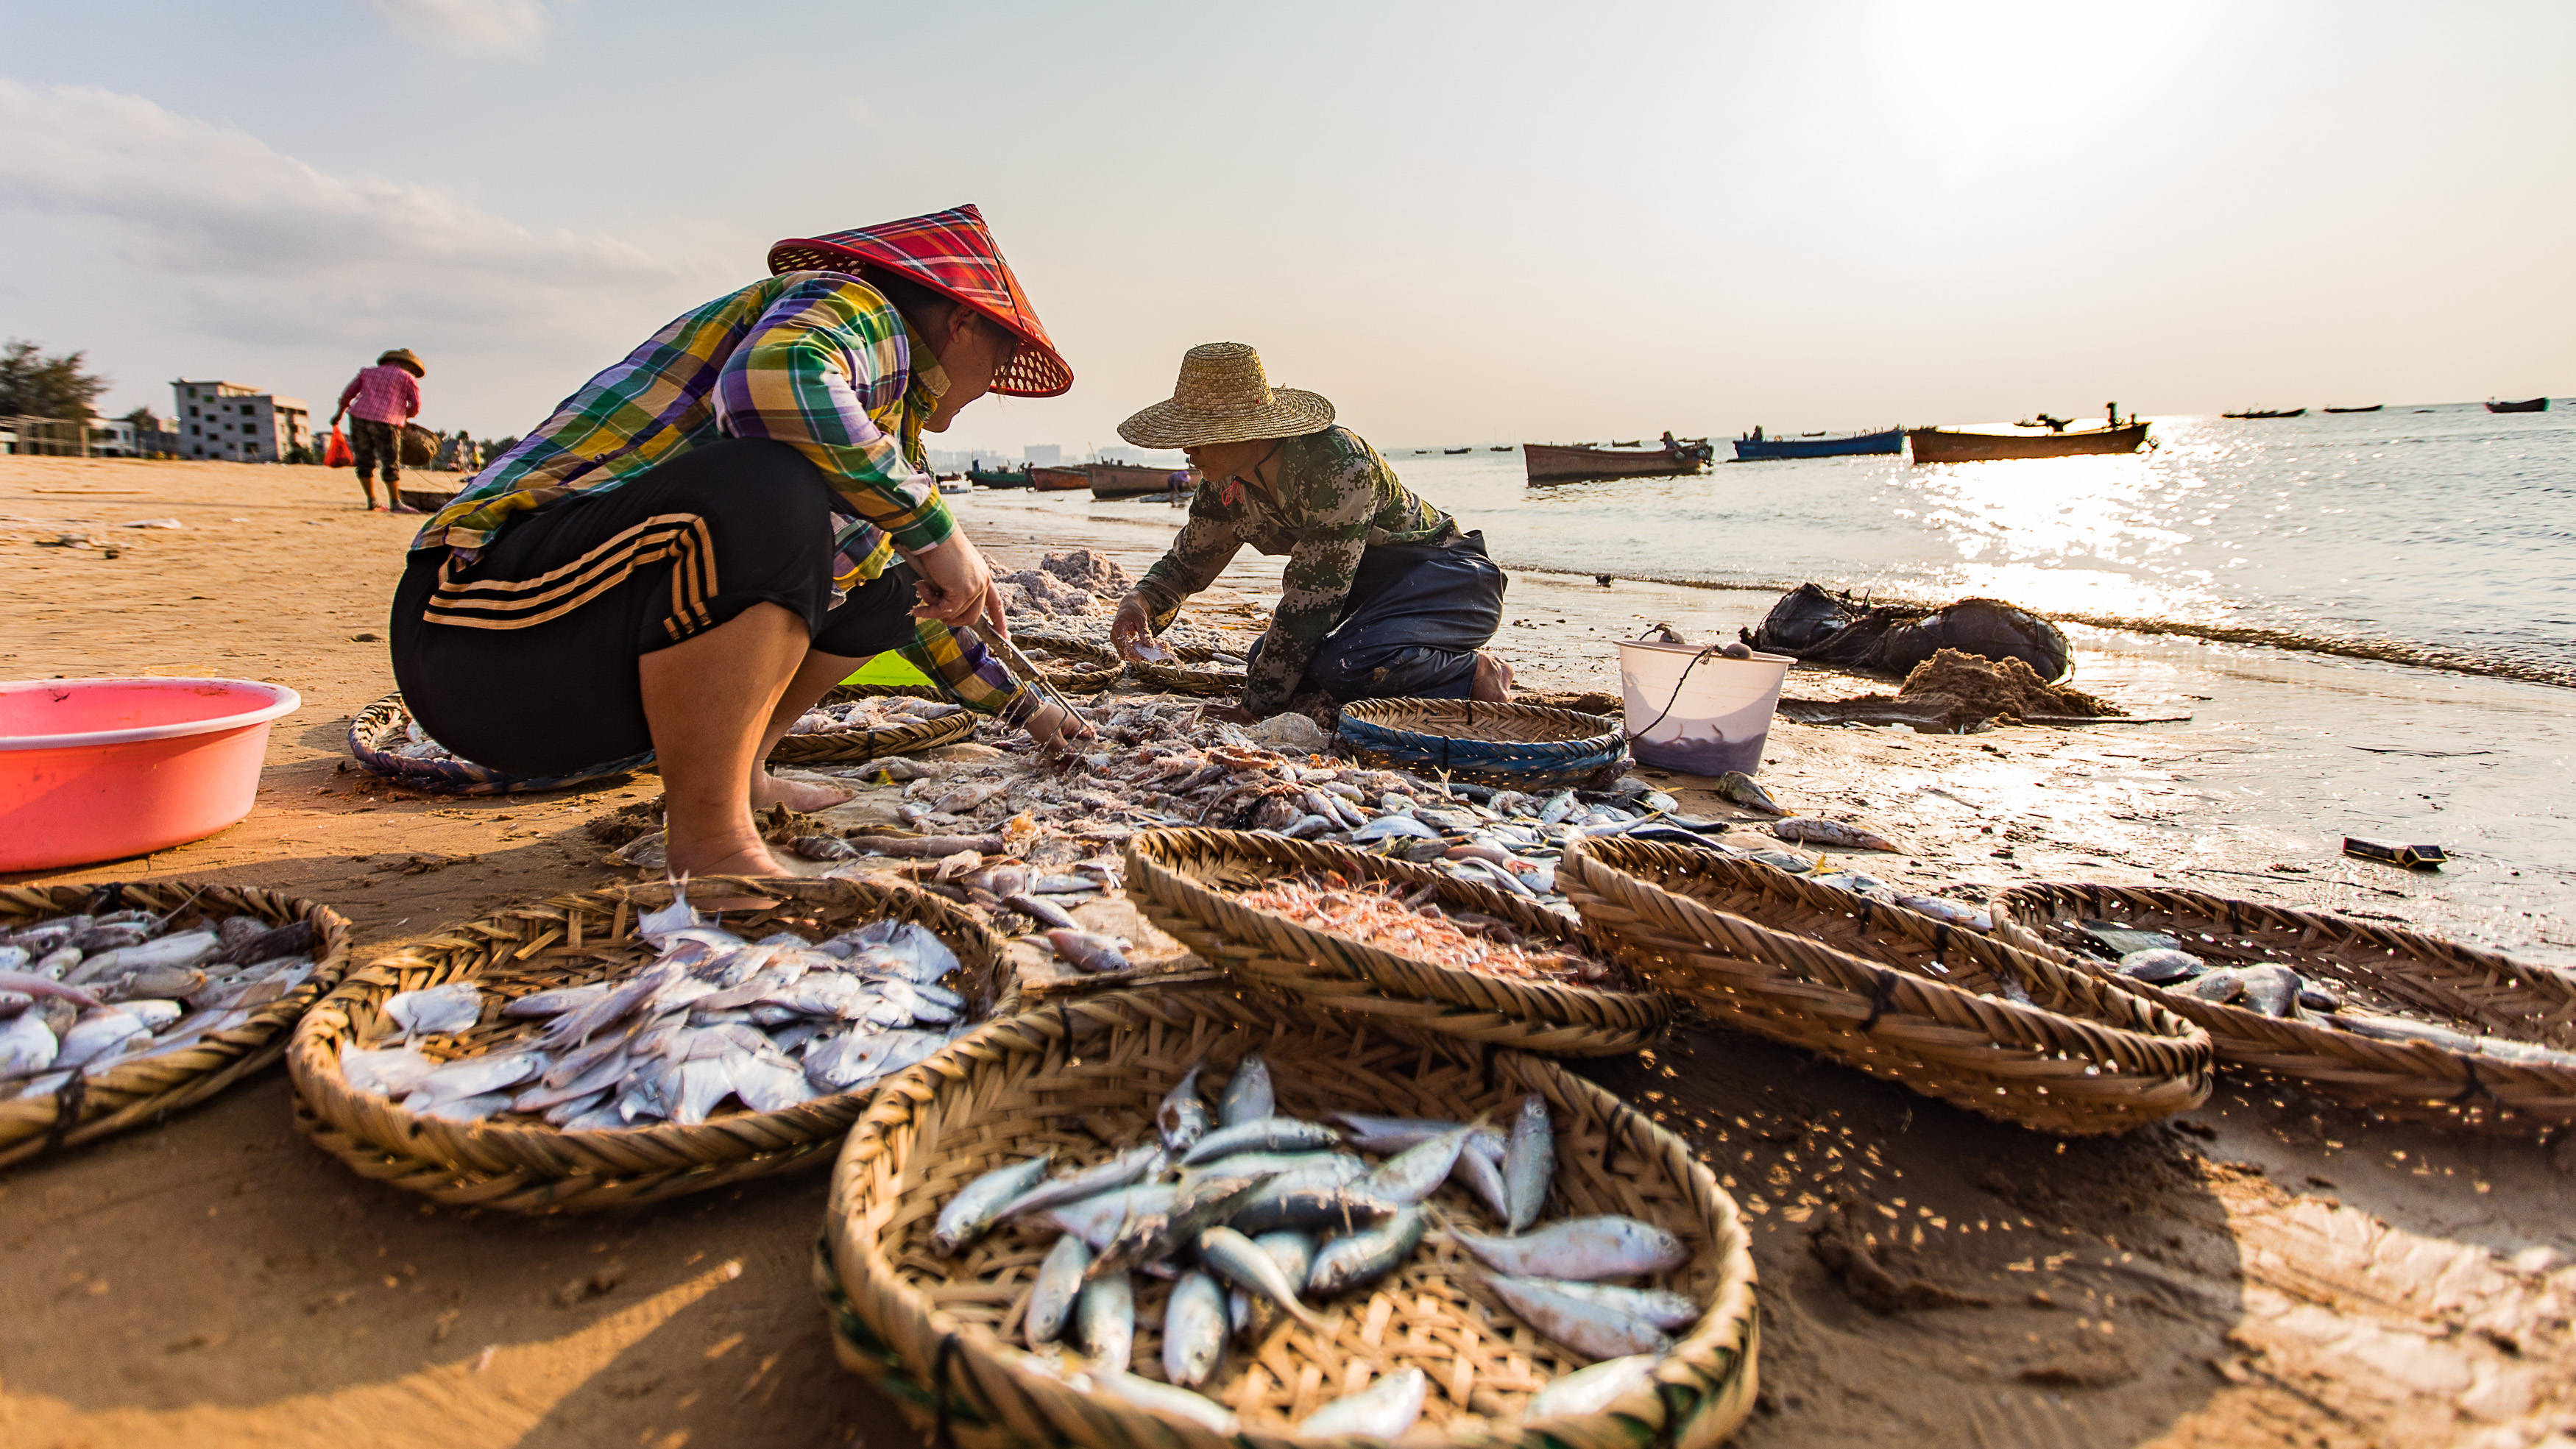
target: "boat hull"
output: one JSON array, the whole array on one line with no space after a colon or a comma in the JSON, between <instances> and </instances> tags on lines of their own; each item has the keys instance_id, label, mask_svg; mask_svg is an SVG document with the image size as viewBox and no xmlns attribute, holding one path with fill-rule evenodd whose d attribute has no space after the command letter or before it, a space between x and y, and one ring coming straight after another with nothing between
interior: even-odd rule
<instances>
[{"instance_id":1,"label":"boat hull","mask_svg":"<svg viewBox=\"0 0 2576 1449\"><path fill-rule=\"evenodd\" d=\"M2127 453L2137 451L2146 439L2148 424L2136 423L2117 429L2103 429L2077 433L2025 435L2001 435L1950 431L1927 428L1909 430L1906 435L1916 464Z\"/></svg>"},{"instance_id":2,"label":"boat hull","mask_svg":"<svg viewBox=\"0 0 2576 1449\"><path fill-rule=\"evenodd\" d=\"M2549 400L2546 396L2524 400L2503 402L2489 401L2484 405L2489 413L2540 413L2548 410Z\"/></svg>"},{"instance_id":3,"label":"boat hull","mask_svg":"<svg viewBox=\"0 0 2576 1449\"><path fill-rule=\"evenodd\" d=\"M1091 487L1087 469L1033 466L1029 470L1031 486L1038 491L1066 491L1085 490Z\"/></svg>"},{"instance_id":4,"label":"boat hull","mask_svg":"<svg viewBox=\"0 0 2576 1449\"><path fill-rule=\"evenodd\" d=\"M968 469L964 476L977 487L1002 489L1031 486L1031 475L1026 470L996 471Z\"/></svg>"},{"instance_id":5,"label":"boat hull","mask_svg":"<svg viewBox=\"0 0 2576 1449\"><path fill-rule=\"evenodd\" d=\"M1761 439L1739 438L1734 443L1737 461L1751 461L1865 455L1900 454L1904 447L1905 434L1903 429L1889 429L1881 432L1834 438Z\"/></svg>"},{"instance_id":6,"label":"boat hull","mask_svg":"<svg viewBox=\"0 0 2576 1449\"><path fill-rule=\"evenodd\" d=\"M1153 468L1134 465L1095 464L1087 467L1088 485L1095 498L1109 499L1168 493L1171 468Z\"/></svg>"},{"instance_id":7,"label":"boat hull","mask_svg":"<svg viewBox=\"0 0 2576 1449\"><path fill-rule=\"evenodd\" d=\"M2322 410L2328 414L2367 414L2381 412L2385 404L2359 407L2327 407Z\"/></svg>"},{"instance_id":8,"label":"boat hull","mask_svg":"<svg viewBox=\"0 0 2576 1449\"><path fill-rule=\"evenodd\" d=\"M1705 470L1711 451L1705 444L1678 449L1662 448L1649 451L1616 451L1603 449L1525 444L1523 450L1527 483L1536 484L1643 477L1696 475Z\"/></svg>"}]
</instances>

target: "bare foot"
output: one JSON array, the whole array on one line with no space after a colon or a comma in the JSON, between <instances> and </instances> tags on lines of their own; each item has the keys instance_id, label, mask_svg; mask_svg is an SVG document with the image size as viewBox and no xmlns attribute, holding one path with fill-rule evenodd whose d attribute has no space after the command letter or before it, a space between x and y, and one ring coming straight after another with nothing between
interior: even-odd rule
<instances>
[{"instance_id":1,"label":"bare foot","mask_svg":"<svg viewBox=\"0 0 2576 1449\"><path fill-rule=\"evenodd\" d=\"M769 853L764 843L755 838L747 846L732 842L669 842L667 872L673 877L696 878L721 875L771 876L787 874ZM711 899L700 901L693 896L693 902L705 909L731 909L725 902Z\"/></svg>"},{"instance_id":2,"label":"bare foot","mask_svg":"<svg viewBox=\"0 0 2576 1449\"><path fill-rule=\"evenodd\" d=\"M1497 655L1481 650L1476 652L1476 661L1470 696L1479 702L1508 703L1514 674L1511 666Z\"/></svg>"},{"instance_id":3,"label":"bare foot","mask_svg":"<svg viewBox=\"0 0 2576 1449\"><path fill-rule=\"evenodd\" d=\"M756 779L751 790L750 803L756 809L779 803L797 811L809 813L824 810L854 798L855 791L818 783L780 779L763 770Z\"/></svg>"}]
</instances>

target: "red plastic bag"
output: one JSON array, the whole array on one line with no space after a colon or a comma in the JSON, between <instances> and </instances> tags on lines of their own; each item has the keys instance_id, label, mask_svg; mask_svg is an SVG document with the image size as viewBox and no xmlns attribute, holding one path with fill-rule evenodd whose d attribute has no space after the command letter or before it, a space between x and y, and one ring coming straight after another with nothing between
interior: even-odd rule
<instances>
[{"instance_id":1,"label":"red plastic bag","mask_svg":"<svg viewBox=\"0 0 2576 1449\"><path fill-rule=\"evenodd\" d=\"M354 459L354 451L345 436L341 427L334 425L330 431L323 454L323 461L326 466L336 468L352 466Z\"/></svg>"}]
</instances>

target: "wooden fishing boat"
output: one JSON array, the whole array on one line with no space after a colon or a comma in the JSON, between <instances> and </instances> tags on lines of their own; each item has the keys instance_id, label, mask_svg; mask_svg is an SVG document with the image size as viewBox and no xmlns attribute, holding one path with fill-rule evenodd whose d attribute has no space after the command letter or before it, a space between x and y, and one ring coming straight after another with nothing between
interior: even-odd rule
<instances>
[{"instance_id":1,"label":"wooden fishing boat","mask_svg":"<svg viewBox=\"0 0 2576 1449\"><path fill-rule=\"evenodd\" d=\"M1169 478L1174 469L1105 463L1087 465L1088 484L1095 498L1110 499L1167 493L1170 489Z\"/></svg>"},{"instance_id":2,"label":"wooden fishing boat","mask_svg":"<svg viewBox=\"0 0 2576 1449\"><path fill-rule=\"evenodd\" d=\"M2486 410L2491 413L2536 413L2548 411L2549 399L2544 396L2520 401L2502 401L2490 400L2485 403Z\"/></svg>"},{"instance_id":3,"label":"wooden fishing boat","mask_svg":"<svg viewBox=\"0 0 2576 1449\"><path fill-rule=\"evenodd\" d=\"M1513 451L1515 445L1496 445L1489 448L1490 451L1507 453Z\"/></svg>"},{"instance_id":4,"label":"wooden fishing boat","mask_svg":"<svg viewBox=\"0 0 2576 1449\"><path fill-rule=\"evenodd\" d=\"M2254 410L2222 413L2223 418L2242 420L2282 419L2304 416L2306 408L2289 410Z\"/></svg>"},{"instance_id":5,"label":"wooden fishing boat","mask_svg":"<svg viewBox=\"0 0 2576 1449\"><path fill-rule=\"evenodd\" d=\"M1085 490L1090 487L1090 477L1085 468L1046 467L1033 465L1028 470L1032 487L1039 491L1064 491Z\"/></svg>"},{"instance_id":6,"label":"wooden fishing boat","mask_svg":"<svg viewBox=\"0 0 2576 1449\"><path fill-rule=\"evenodd\" d=\"M2384 403L2365 406L2353 407L2325 407L2322 411L2327 414L2362 414L2377 413L2383 409Z\"/></svg>"},{"instance_id":7,"label":"wooden fishing boat","mask_svg":"<svg viewBox=\"0 0 2576 1449\"><path fill-rule=\"evenodd\" d=\"M1003 469L988 470L970 467L965 474L967 479L979 487L997 488L1031 487L1031 473L1026 467L1017 470Z\"/></svg>"},{"instance_id":8,"label":"wooden fishing boat","mask_svg":"<svg viewBox=\"0 0 2576 1449\"><path fill-rule=\"evenodd\" d=\"M1445 455L1457 455L1470 453L1475 450L1471 447L1463 447L1459 448L1443 448L1441 452Z\"/></svg>"},{"instance_id":9,"label":"wooden fishing boat","mask_svg":"<svg viewBox=\"0 0 2576 1449\"><path fill-rule=\"evenodd\" d=\"M2076 432L2019 435L1966 432L1927 428L1906 431L1915 464L2126 453L2137 451L2145 440L2149 424L2138 421L2116 429L2105 428Z\"/></svg>"},{"instance_id":10,"label":"wooden fishing boat","mask_svg":"<svg viewBox=\"0 0 2576 1449\"><path fill-rule=\"evenodd\" d=\"M1527 482L1534 485L1576 481L1699 474L1713 458L1714 448L1706 439L1683 441L1679 446L1637 451L1616 451L1585 446L1523 445Z\"/></svg>"},{"instance_id":11,"label":"wooden fishing boat","mask_svg":"<svg viewBox=\"0 0 2576 1449\"><path fill-rule=\"evenodd\" d=\"M1834 437L1764 438L1740 437L1734 441L1735 461L1751 461L1861 455L1898 454L1903 451L1905 435L1903 428L1891 428L1880 431Z\"/></svg>"}]
</instances>

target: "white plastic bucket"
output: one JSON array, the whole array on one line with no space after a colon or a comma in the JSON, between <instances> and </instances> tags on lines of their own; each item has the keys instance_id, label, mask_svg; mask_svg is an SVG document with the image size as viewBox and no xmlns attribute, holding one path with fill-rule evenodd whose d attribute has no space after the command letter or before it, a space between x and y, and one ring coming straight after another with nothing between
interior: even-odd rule
<instances>
[{"instance_id":1,"label":"white plastic bucket","mask_svg":"<svg viewBox=\"0 0 2576 1449\"><path fill-rule=\"evenodd\" d=\"M1634 758L1640 763L1694 775L1715 776L1730 771L1758 774L1767 734L1792 658L1760 652L1745 660L1727 658L1712 647L1623 640L1618 644L1626 725Z\"/></svg>"}]
</instances>

